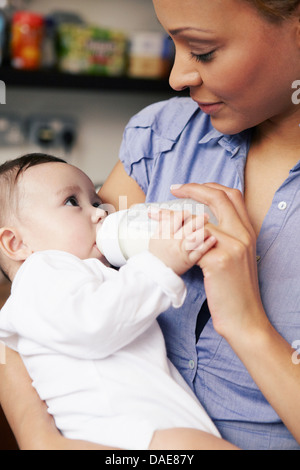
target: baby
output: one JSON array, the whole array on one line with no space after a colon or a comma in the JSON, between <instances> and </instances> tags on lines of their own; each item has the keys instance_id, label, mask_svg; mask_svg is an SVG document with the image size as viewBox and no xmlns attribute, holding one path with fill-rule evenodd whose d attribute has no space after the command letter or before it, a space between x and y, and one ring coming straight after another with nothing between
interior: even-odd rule
<instances>
[{"instance_id":1,"label":"baby","mask_svg":"<svg viewBox=\"0 0 300 470\"><path fill-rule=\"evenodd\" d=\"M110 267L95 244L97 228L106 214L101 208L101 202L90 179L80 170L55 157L42 154L30 154L0 166L0 263L3 271L12 281L11 295L0 314L0 339L20 354L41 399L46 401L49 411L63 435L69 438L90 441L115 448L130 449L198 449L204 444L209 448L226 448L227 444L221 439L214 425L172 364L167 359L164 340L156 319L158 315L172 306L178 308L183 304L186 294L185 286L180 276L198 262L205 252L213 247L215 240L205 235L205 221L185 213L172 213L156 214L161 230L167 219L174 218L173 230L169 240L154 236L148 251L133 257L118 271ZM206 240L199 248L199 232Z\"/></svg>"}]
</instances>

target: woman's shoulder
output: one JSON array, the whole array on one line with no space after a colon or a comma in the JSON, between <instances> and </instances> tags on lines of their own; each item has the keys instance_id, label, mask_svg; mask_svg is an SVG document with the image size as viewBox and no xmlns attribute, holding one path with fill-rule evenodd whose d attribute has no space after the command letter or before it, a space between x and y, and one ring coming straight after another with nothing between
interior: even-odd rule
<instances>
[{"instance_id":1,"label":"woman's shoulder","mask_svg":"<svg viewBox=\"0 0 300 470\"><path fill-rule=\"evenodd\" d=\"M168 100L155 103L147 107L131 118L127 126L127 129L138 128L150 128L157 135L170 140L175 141L192 118L199 114L199 106L190 98L183 98L175 97Z\"/></svg>"},{"instance_id":2,"label":"woman's shoulder","mask_svg":"<svg viewBox=\"0 0 300 470\"><path fill-rule=\"evenodd\" d=\"M125 130L119 156L122 163L127 174L135 180L146 194L148 190L154 164L160 156L167 153L171 155L172 151L176 153L177 144L181 142L185 148L189 148L196 147L199 141L205 136L212 131L212 127L210 117L202 112L199 107L192 99L175 97L168 100L153 104L144 109L134 116L129 122Z\"/></svg>"}]
</instances>

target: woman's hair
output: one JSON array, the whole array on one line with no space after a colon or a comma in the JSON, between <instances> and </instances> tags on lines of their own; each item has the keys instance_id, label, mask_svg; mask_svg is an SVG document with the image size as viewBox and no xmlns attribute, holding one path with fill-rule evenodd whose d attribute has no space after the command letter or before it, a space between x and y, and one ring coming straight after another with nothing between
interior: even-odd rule
<instances>
[{"instance_id":1,"label":"woman's hair","mask_svg":"<svg viewBox=\"0 0 300 470\"><path fill-rule=\"evenodd\" d=\"M259 11L261 13L270 20L277 21L283 20L288 18L293 15L296 9L300 4L300 0L245 0L249 3L256 7Z\"/></svg>"}]
</instances>

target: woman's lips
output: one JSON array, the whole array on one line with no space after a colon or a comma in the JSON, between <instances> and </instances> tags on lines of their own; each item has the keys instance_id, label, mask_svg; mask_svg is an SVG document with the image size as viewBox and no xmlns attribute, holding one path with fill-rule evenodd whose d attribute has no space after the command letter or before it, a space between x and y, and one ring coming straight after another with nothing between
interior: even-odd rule
<instances>
[{"instance_id":1,"label":"woman's lips","mask_svg":"<svg viewBox=\"0 0 300 470\"><path fill-rule=\"evenodd\" d=\"M215 114L219 111L223 104L222 102L212 103L205 103L197 102L201 110L205 113L211 115Z\"/></svg>"}]
</instances>

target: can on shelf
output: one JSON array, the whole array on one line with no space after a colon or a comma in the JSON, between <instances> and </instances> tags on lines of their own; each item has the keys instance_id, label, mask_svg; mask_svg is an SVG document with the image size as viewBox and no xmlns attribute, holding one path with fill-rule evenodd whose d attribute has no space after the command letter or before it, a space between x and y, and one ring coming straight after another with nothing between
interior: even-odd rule
<instances>
[{"instance_id":1,"label":"can on shelf","mask_svg":"<svg viewBox=\"0 0 300 470\"><path fill-rule=\"evenodd\" d=\"M41 55L43 41L44 27L44 17L34 12L26 11L19 11L14 14L12 22L11 49L11 54L12 66L19 69L38 69L41 65L42 53Z\"/></svg>"}]
</instances>

